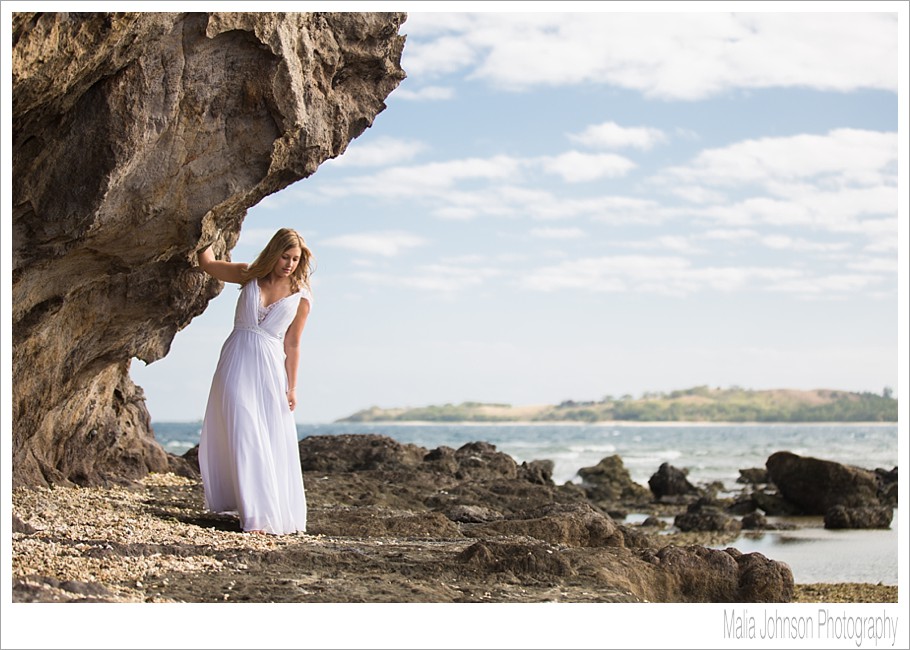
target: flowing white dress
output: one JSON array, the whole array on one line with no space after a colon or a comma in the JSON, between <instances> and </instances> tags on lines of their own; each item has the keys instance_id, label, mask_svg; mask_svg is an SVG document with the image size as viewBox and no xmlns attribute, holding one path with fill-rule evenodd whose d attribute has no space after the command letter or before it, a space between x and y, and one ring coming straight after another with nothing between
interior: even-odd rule
<instances>
[{"instance_id":1,"label":"flowing white dress","mask_svg":"<svg viewBox=\"0 0 910 650\"><path fill-rule=\"evenodd\" d=\"M252 280L243 287L235 309L234 329L224 343L212 382L200 438L199 460L207 508L212 511L238 513L243 530L262 530L275 535L305 531L307 512L295 422L286 395L288 386L283 338L295 316L301 299L312 301L311 295L305 288L268 306L263 305L258 281Z\"/></svg>"}]
</instances>

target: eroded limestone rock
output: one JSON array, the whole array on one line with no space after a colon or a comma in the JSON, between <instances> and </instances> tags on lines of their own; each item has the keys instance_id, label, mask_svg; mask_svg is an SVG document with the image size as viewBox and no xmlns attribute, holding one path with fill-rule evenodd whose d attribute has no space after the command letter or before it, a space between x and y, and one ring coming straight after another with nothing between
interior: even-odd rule
<instances>
[{"instance_id":1,"label":"eroded limestone rock","mask_svg":"<svg viewBox=\"0 0 910 650\"><path fill-rule=\"evenodd\" d=\"M406 16L401 13L14 13L12 17L13 163L12 319L13 329L13 484L93 483L135 478L169 468L168 456L152 437L142 391L128 378L130 360L156 361L166 355L174 335L202 311L222 286L196 269L195 250L209 240L222 257L235 245L247 209L268 195L314 173L322 161L340 155L385 107L384 100L405 76L399 64L405 39L397 33Z\"/></svg>"}]
</instances>

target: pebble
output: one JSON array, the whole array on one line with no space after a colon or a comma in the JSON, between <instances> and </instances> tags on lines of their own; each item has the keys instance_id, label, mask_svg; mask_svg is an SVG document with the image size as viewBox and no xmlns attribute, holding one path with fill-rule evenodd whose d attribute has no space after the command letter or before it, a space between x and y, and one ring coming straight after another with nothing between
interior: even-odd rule
<instances>
[{"instance_id":1,"label":"pebble","mask_svg":"<svg viewBox=\"0 0 910 650\"><path fill-rule=\"evenodd\" d=\"M13 514L36 530L31 534L17 533L13 534L12 553L13 577L22 580L44 577L104 584L114 595L110 600L126 602L161 601L155 593L146 594L144 588L150 579L171 572L187 574L221 570L233 564L213 557L221 551L242 550L268 550L312 540L317 543L316 537L296 536L272 537L198 527L161 514L160 510L150 506L159 488L194 488L199 481L171 474L151 474L134 487L89 487L19 488L12 492ZM130 555L120 554L119 545L132 546L146 544L162 547L162 552ZM189 539L198 553L188 556L170 555L166 548L185 546ZM180 511L180 507L167 502L166 508ZM246 569L246 564L236 562L236 569ZM98 558L98 551L110 553Z\"/></svg>"},{"instance_id":2,"label":"pebble","mask_svg":"<svg viewBox=\"0 0 910 650\"><path fill-rule=\"evenodd\" d=\"M42 578L102 584L109 593L103 599L121 602L176 602L162 597L157 589L170 583L165 575L248 570L248 565L242 561L244 551L267 551L303 544L325 547L335 546L339 541L331 536L302 534L281 536L253 535L204 527L179 521L182 515L197 516L204 511L199 493L199 481L170 474L151 474L132 487L90 487L20 488L12 491L12 513L35 530L32 534L14 533L12 537L12 577L34 588L44 590L47 600L71 600L73 593L49 586ZM795 602L897 602L897 586L844 584L840 585L796 585ZM397 540L361 539L361 547L393 546ZM677 543L709 543L703 538L683 537ZM194 555L184 556L170 551L188 548L189 539ZM132 548L140 551L132 555L123 554ZM482 599L490 599L492 592L484 592ZM154 547L145 550L143 543Z\"/></svg>"}]
</instances>

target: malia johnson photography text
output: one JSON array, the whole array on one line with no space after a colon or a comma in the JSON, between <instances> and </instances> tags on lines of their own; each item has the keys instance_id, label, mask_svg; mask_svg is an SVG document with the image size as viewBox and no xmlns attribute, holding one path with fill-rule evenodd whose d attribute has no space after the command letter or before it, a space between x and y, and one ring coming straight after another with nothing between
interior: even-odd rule
<instances>
[{"instance_id":1,"label":"malia johnson photography text","mask_svg":"<svg viewBox=\"0 0 910 650\"><path fill-rule=\"evenodd\" d=\"M885 610L879 615L864 616L860 615L850 615L843 611L833 613L825 608L818 609L816 616L780 614L776 608L773 612L765 610L759 615L754 615L746 608L724 610L723 633L725 639L751 640L755 639L768 640L853 640L858 648L865 643L873 643L877 647L880 643L887 647L896 645L898 616L889 616Z\"/></svg>"}]
</instances>

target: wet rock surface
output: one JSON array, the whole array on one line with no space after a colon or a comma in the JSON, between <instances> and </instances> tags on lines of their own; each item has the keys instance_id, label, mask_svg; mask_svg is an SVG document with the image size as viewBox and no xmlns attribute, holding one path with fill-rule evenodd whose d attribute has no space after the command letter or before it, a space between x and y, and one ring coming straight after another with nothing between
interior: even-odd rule
<instances>
[{"instance_id":1,"label":"wet rock surface","mask_svg":"<svg viewBox=\"0 0 910 650\"><path fill-rule=\"evenodd\" d=\"M684 470L674 467L668 463L662 463L656 472L649 479L648 483L651 490L657 499L661 499L665 497L675 497L695 495L699 495L699 490L688 481L686 473Z\"/></svg>"},{"instance_id":2,"label":"wet rock surface","mask_svg":"<svg viewBox=\"0 0 910 650\"><path fill-rule=\"evenodd\" d=\"M848 508L838 504L827 511L824 517L824 527L830 529L885 529L890 528L893 516L893 509L889 507L872 507Z\"/></svg>"},{"instance_id":3,"label":"wet rock surface","mask_svg":"<svg viewBox=\"0 0 910 650\"><path fill-rule=\"evenodd\" d=\"M578 473L582 480L582 486L588 499L596 503L609 504L620 502L627 504L647 503L652 499L649 490L633 481L620 456L614 455L603 459L595 466L581 468Z\"/></svg>"},{"instance_id":4,"label":"wet rock surface","mask_svg":"<svg viewBox=\"0 0 910 650\"><path fill-rule=\"evenodd\" d=\"M737 479L737 483L758 485L759 484L766 484L769 482L768 473L765 468L747 468L739 470L740 475Z\"/></svg>"},{"instance_id":5,"label":"wet rock surface","mask_svg":"<svg viewBox=\"0 0 910 650\"><path fill-rule=\"evenodd\" d=\"M685 513L675 516L674 525L684 532L697 531L713 531L737 533L741 530L742 525L740 521L724 512L722 505L704 498L688 506Z\"/></svg>"},{"instance_id":6,"label":"wet rock surface","mask_svg":"<svg viewBox=\"0 0 910 650\"><path fill-rule=\"evenodd\" d=\"M897 507L898 503L898 468L896 467L888 471L883 468L876 468L875 472L878 483L878 494L880 502L885 506Z\"/></svg>"},{"instance_id":7,"label":"wet rock surface","mask_svg":"<svg viewBox=\"0 0 910 650\"><path fill-rule=\"evenodd\" d=\"M880 468L872 470L816 458L799 456L790 452L776 452L767 459L767 471L757 468L741 469L737 483L746 485L725 508L728 514L741 517L743 528L753 530L780 530L790 527L785 523L768 523L765 517L794 516L804 515L823 516L826 528L851 528L856 529L889 528L893 517L893 509L897 507L898 475L896 467L891 470Z\"/></svg>"},{"instance_id":8,"label":"wet rock surface","mask_svg":"<svg viewBox=\"0 0 910 650\"><path fill-rule=\"evenodd\" d=\"M770 481L776 485L784 499L801 510L803 514L816 515L825 515L830 508L840 505L847 507L870 507L879 506L879 480L875 472L826 460L810 457L804 457L788 452L777 452L769 457L766 464Z\"/></svg>"}]
</instances>

